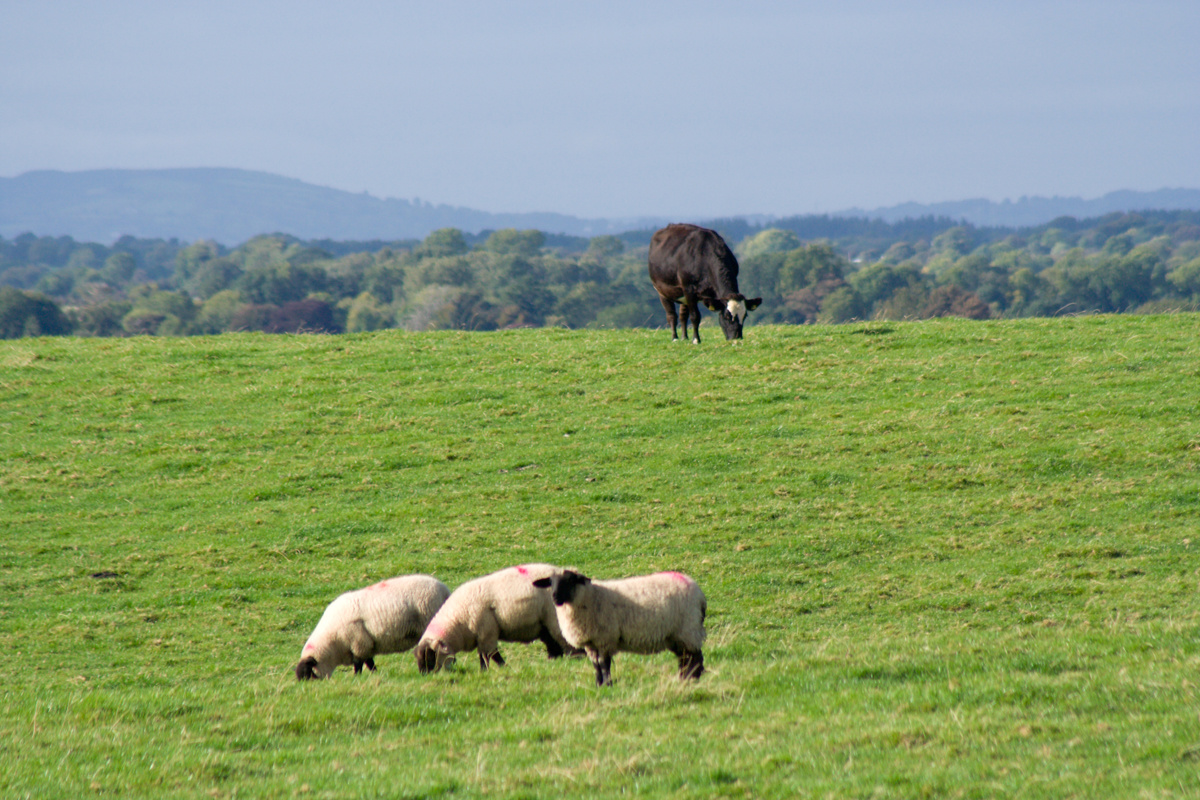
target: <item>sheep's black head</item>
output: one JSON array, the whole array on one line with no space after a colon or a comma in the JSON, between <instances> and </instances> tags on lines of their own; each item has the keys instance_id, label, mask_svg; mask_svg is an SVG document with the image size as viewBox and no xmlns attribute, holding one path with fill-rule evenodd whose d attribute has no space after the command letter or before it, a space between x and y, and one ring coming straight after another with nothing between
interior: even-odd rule
<instances>
[{"instance_id":1,"label":"sheep's black head","mask_svg":"<svg viewBox=\"0 0 1200 800\"><path fill-rule=\"evenodd\" d=\"M445 667L452 667L456 661L454 654L450 652L449 647L442 642L435 642L423 639L418 645L415 652L419 671L422 675L438 671Z\"/></svg>"},{"instance_id":2,"label":"sheep's black head","mask_svg":"<svg viewBox=\"0 0 1200 800\"><path fill-rule=\"evenodd\" d=\"M427 674L434 671L436 663L436 653L430 643L425 641L421 641L414 652L420 674Z\"/></svg>"},{"instance_id":3,"label":"sheep's black head","mask_svg":"<svg viewBox=\"0 0 1200 800\"><path fill-rule=\"evenodd\" d=\"M590 578L572 570L567 570L550 576L533 581L534 586L540 588L550 588L552 599L556 606L560 606L570 603L574 600L578 588L591 582Z\"/></svg>"},{"instance_id":4,"label":"sheep's black head","mask_svg":"<svg viewBox=\"0 0 1200 800\"><path fill-rule=\"evenodd\" d=\"M316 657L309 656L302 659L295 667L295 673L298 680L320 679L320 675L317 669L318 663Z\"/></svg>"}]
</instances>

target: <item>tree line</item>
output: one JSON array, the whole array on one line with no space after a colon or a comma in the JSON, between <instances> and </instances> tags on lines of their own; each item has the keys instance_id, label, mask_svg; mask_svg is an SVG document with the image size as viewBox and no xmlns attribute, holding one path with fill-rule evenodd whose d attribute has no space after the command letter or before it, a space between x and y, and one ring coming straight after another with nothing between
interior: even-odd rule
<instances>
[{"instance_id":1,"label":"tree line","mask_svg":"<svg viewBox=\"0 0 1200 800\"><path fill-rule=\"evenodd\" d=\"M587 238L508 229L473 235L448 227L419 240L355 242L306 241L280 234L259 236L229 250L216 243L123 237L110 246L26 234L0 242L0 338L39 335L123 336L213 334L228 331L353 333L387 328L491 330L525 326L626 327L663 325L664 315L645 271L650 230ZM1032 229L979 228L939 217L899 222L814 216L777 220L764 227L733 219L711 222L740 257L742 291L765 298L749 323L838 323L870 319L914 319L953 315L977 319L1101 312L1158 312L1200 309L1200 212L1145 212L1082 220L1064 218Z\"/></svg>"}]
</instances>

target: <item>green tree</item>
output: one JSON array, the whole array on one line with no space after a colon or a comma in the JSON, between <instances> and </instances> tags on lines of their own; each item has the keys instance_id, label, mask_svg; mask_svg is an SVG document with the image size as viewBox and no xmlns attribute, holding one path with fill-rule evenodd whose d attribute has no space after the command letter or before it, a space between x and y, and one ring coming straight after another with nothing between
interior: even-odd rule
<instances>
[{"instance_id":1,"label":"green tree","mask_svg":"<svg viewBox=\"0 0 1200 800\"><path fill-rule=\"evenodd\" d=\"M618 237L611 235L601 235L590 238L588 247L584 255L585 259L602 263L618 257L625 252L625 243Z\"/></svg>"},{"instance_id":2,"label":"green tree","mask_svg":"<svg viewBox=\"0 0 1200 800\"><path fill-rule=\"evenodd\" d=\"M954 260L971 252L975 245L975 236L972 228L965 226L958 226L949 229L934 237L931 243L931 248L934 255L948 255Z\"/></svg>"},{"instance_id":3,"label":"green tree","mask_svg":"<svg viewBox=\"0 0 1200 800\"><path fill-rule=\"evenodd\" d=\"M484 298L481 292L469 290L458 292L454 298L440 309L434 326L440 329L475 330L495 330L499 325L500 309Z\"/></svg>"},{"instance_id":4,"label":"green tree","mask_svg":"<svg viewBox=\"0 0 1200 800\"><path fill-rule=\"evenodd\" d=\"M407 299L397 315L402 327L411 331L421 331L436 328L441 313L446 306L452 304L463 291L459 288L440 285L426 287Z\"/></svg>"},{"instance_id":5,"label":"green tree","mask_svg":"<svg viewBox=\"0 0 1200 800\"><path fill-rule=\"evenodd\" d=\"M1200 298L1200 256L1180 265L1167 274L1167 280L1180 292L1194 299Z\"/></svg>"},{"instance_id":6,"label":"green tree","mask_svg":"<svg viewBox=\"0 0 1200 800\"><path fill-rule=\"evenodd\" d=\"M293 265L285 260L273 260L266 263L259 263L247 269L236 281L235 286L252 303L279 305L289 302L297 302L314 293L325 291L328 280L323 268L316 265Z\"/></svg>"},{"instance_id":7,"label":"green tree","mask_svg":"<svg viewBox=\"0 0 1200 800\"><path fill-rule=\"evenodd\" d=\"M525 276L507 284L498 296L501 302L518 310L517 315L511 320L510 325L531 326L542 326L547 315L552 313L557 297L534 276Z\"/></svg>"},{"instance_id":8,"label":"green tree","mask_svg":"<svg viewBox=\"0 0 1200 800\"><path fill-rule=\"evenodd\" d=\"M823 283L833 283L840 286L849 267L847 259L836 252L829 242L816 242L786 253L778 275L778 289L781 294L786 294Z\"/></svg>"},{"instance_id":9,"label":"green tree","mask_svg":"<svg viewBox=\"0 0 1200 800\"><path fill-rule=\"evenodd\" d=\"M76 279L74 273L68 270L60 269L43 274L34 287L36 291L52 297L64 298L69 296L75 288Z\"/></svg>"},{"instance_id":10,"label":"green tree","mask_svg":"<svg viewBox=\"0 0 1200 800\"><path fill-rule=\"evenodd\" d=\"M29 234L17 239L24 241L28 261L59 267L65 267L77 247L77 243L70 236L54 237L34 237Z\"/></svg>"},{"instance_id":11,"label":"green tree","mask_svg":"<svg viewBox=\"0 0 1200 800\"><path fill-rule=\"evenodd\" d=\"M72 328L70 320L53 301L41 294L28 292L5 286L0 288L0 338L19 338L29 336L60 336L69 334Z\"/></svg>"},{"instance_id":12,"label":"green tree","mask_svg":"<svg viewBox=\"0 0 1200 800\"><path fill-rule=\"evenodd\" d=\"M380 302L386 304L403 302L408 290L406 286L407 276L407 271L400 261L395 259L379 259L364 272L361 285L363 290L368 291Z\"/></svg>"},{"instance_id":13,"label":"green tree","mask_svg":"<svg viewBox=\"0 0 1200 800\"><path fill-rule=\"evenodd\" d=\"M393 315L390 309L378 300L376 296L369 292L362 292L354 300L349 310L346 325L347 332L353 333L379 330L389 327L393 319Z\"/></svg>"},{"instance_id":14,"label":"green tree","mask_svg":"<svg viewBox=\"0 0 1200 800\"><path fill-rule=\"evenodd\" d=\"M850 275L849 283L858 294L867 312L884 302L899 289L912 286L921 286L923 279L919 265L911 261L896 265L885 262L880 262Z\"/></svg>"},{"instance_id":15,"label":"green tree","mask_svg":"<svg viewBox=\"0 0 1200 800\"><path fill-rule=\"evenodd\" d=\"M118 287L123 286L131 280L137 268L136 258L127 252L114 252L105 260L104 265L100 270L100 278L111 286Z\"/></svg>"},{"instance_id":16,"label":"green tree","mask_svg":"<svg viewBox=\"0 0 1200 800\"><path fill-rule=\"evenodd\" d=\"M1007 313L1020 316L1043 314L1048 313L1044 302L1046 298L1046 283L1034 270L1028 267L1023 267L1013 272L1009 277L1009 294L1011 298Z\"/></svg>"},{"instance_id":17,"label":"green tree","mask_svg":"<svg viewBox=\"0 0 1200 800\"><path fill-rule=\"evenodd\" d=\"M844 323L863 318L866 313L866 306L851 286L841 286L828 294L820 304L817 321L828 324Z\"/></svg>"},{"instance_id":18,"label":"green tree","mask_svg":"<svg viewBox=\"0 0 1200 800\"><path fill-rule=\"evenodd\" d=\"M184 335L189 332L189 327L197 312L197 305L188 293L160 290L151 285L134 288L130 293L130 298L133 303L133 308L123 321L123 327L131 334ZM152 321L156 317L158 321L151 330Z\"/></svg>"},{"instance_id":19,"label":"green tree","mask_svg":"<svg viewBox=\"0 0 1200 800\"><path fill-rule=\"evenodd\" d=\"M774 228L768 228L742 241L736 248L739 259L746 259L773 253L782 253L802 247L802 242L796 234L790 231Z\"/></svg>"},{"instance_id":20,"label":"green tree","mask_svg":"<svg viewBox=\"0 0 1200 800\"><path fill-rule=\"evenodd\" d=\"M95 272L103 265L105 257L101 247L94 245L79 245L71 254L66 265L67 269L77 272Z\"/></svg>"},{"instance_id":21,"label":"green tree","mask_svg":"<svg viewBox=\"0 0 1200 800\"><path fill-rule=\"evenodd\" d=\"M199 269L202 264L212 259L218 258L221 254L219 245L211 241L198 241L189 246L182 249L176 254L175 263L175 277L178 285L185 285Z\"/></svg>"},{"instance_id":22,"label":"green tree","mask_svg":"<svg viewBox=\"0 0 1200 800\"><path fill-rule=\"evenodd\" d=\"M132 309L132 304L126 300L113 300L107 302L78 308L72 311L72 319L75 333L80 336L97 337L110 337L126 335L121 321Z\"/></svg>"},{"instance_id":23,"label":"green tree","mask_svg":"<svg viewBox=\"0 0 1200 800\"><path fill-rule=\"evenodd\" d=\"M225 331L232 330L231 323L240 308L246 304L242 299L240 293L235 290L224 290L214 294L207 299L200 308L192 325L192 330L199 334L217 334Z\"/></svg>"},{"instance_id":24,"label":"green tree","mask_svg":"<svg viewBox=\"0 0 1200 800\"><path fill-rule=\"evenodd\" d=\"M439 257L460 255L466 253L469 248L461 230L454 228L442 228L432 232L427 236L416 254L425 257Z\"/></svg>"},{"instance_id":25,"label":"green tree","mask_svg":"<svg viewBox=\"0 0 1200 800\"><path fill-rule=\"evenodd\" d=\"M530 258L539 254L545 243L545 236L538 230L529 230L503 229L491 234L484 243L484 248L491 252L502 255L512 255Z\"/></svg>"},{"instance_id":26,"label":"green tree","mask_svg":"<svg viewBox=\"0 0 1200 800\"><path fill-rule=\"evenodd\" d=\"M160 312L142 308L133 308L122 320L122 326L126 334L131 336L146 335L157 335L161 326L167 321L167 315Z\"/></svg>"},{"instance_id":27,"label":"green tree","mask_svg":"<svg viewBox=\"0 0 1200 800\"><path fill-rule=\"evenodd\" d=\"M914 258L917 254L917 250L911 242L905 241L892 243L880 258L880 262L888 264L899 264Z\"/></svg>"},{"instance_id":28,"label":"green tree","mask_svg":"<svg viewBox=\"0 0 1200 800\"><path fill-rule=\"evenodd\" d=\"M920 283L902 287L893 292L887 299L876 305L872 316L877 319L900 320L918 319L923 318L924 311L927 304L930 292L926 285Z\"/></svg>"},{"instance_id":29,"label":"green tree","mask_svg":"<svg viewBox=\"0 0 1200 800\"><path fill-rule=\"evenodd\" d=\"M431 285L442 285L464 287L475 284L475 274L467 257L457 256L455 257L445 257L429 258L410 268L406 280L411 277L415 288Z\"/></svg>"},{"instance_id":30,"label":"green tree","mask_svg":"<svg viewBox=\"0 0 1200 800\"><path fill-rule=\"evenodd\" d=\"M218 257L204 261L198 266L188 279L181 284L181 288L200 299L205 300L234 286L243 273L242 269L229 257Z\"/></svg>"}]
</instances>

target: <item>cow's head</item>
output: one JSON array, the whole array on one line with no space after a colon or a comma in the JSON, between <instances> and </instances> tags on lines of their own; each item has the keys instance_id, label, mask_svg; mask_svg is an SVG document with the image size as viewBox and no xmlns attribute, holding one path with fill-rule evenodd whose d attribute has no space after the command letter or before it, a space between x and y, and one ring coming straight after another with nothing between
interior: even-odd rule
<instances>
[{"instance_id":1,"label":"cow's head","mask_svg":"<svg viewBox=\"0 0 1200 800\"><path fill-rule=\"evenodd\" d=\"M742 339L743 327L748 312L758 307L761 303L762 298L747 299L739 293L718 300L714 299L704 299L705 305L716 314L727 340Z\"/></svg>"}]
</instances>

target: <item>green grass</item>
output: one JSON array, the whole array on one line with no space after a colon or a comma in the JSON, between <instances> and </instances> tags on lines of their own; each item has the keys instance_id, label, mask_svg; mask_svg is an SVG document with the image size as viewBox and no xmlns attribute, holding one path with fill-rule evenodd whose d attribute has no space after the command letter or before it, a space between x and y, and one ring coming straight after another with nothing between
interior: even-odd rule
<instances>
[{"instance_id":1,"label":"green grass","mask_svg":"<svg viewBox=\"0 0 1200 800\"><path fill-rule=\"evenodd\" d=\"M1197 315L750 328L743 343L672 344L664 331L447 333L99 340L47 339L0 341L0 797L535 797L636 795L682 797L1192 797L1200 793L1200 340ZM325 604L338 593L393 574L430 571L450 585L513 563L540 560L574 566L601 578L680 568L698 578L709 599L707 674L694 685L676 681L671 655L616 657L613 688L598 691L586 660L545 661L540 647L503 646L509 666L481 674L468 657L453 672L420 677L411 654L380 657L378 674L299 685L290 670Z\"/></svg>"}]
</instances>

